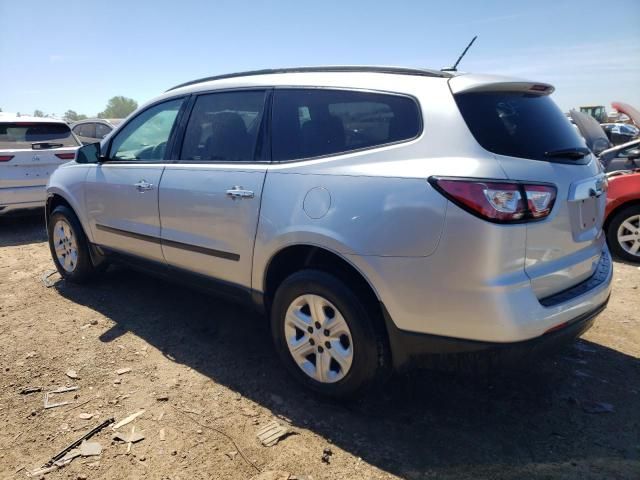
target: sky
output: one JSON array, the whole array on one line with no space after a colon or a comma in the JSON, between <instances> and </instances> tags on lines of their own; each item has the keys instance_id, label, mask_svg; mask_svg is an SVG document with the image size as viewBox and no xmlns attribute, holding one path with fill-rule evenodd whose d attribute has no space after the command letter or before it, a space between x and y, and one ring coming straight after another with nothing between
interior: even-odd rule
<instances>
[{"instance_id":1,"label":"sky","mask_svg":"<svg viewBox=\"0 0 640 480\"><path fill-rule=\"evenodd\" d=\"M247 70L292 66L358 64L438 68L450 66L475 34L478 39L458 68L464 71L510 75L550 83L556 87L555 100L564 110L588 104L609 106L612 101L623 101L640 108L640 0L578 0L392 1L296 1L116 0L100 1L0 0L0 107L6 112L32 113L36 109L61 116L68 109L91 116L104 109L109 98L120 94L134 99L141 104L177 84L205 76Z\"/></svg>"}]
</instances>

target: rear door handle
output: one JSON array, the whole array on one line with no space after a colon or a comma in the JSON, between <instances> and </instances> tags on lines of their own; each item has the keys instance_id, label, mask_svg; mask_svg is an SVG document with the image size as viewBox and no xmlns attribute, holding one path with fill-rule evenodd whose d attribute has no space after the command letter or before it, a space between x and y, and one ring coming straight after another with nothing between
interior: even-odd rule
<instances>
[{"instance_id":1,"label":"rear door handle","mask_svg":"<svg viewBox=\"0 0 640 480\"><path fill-rule=\"evenodd\" d=\"M234 187L226 191L227 196L233 199L240 198L254 198L255 195L253 191L243 189L241 186L234 186Z\"/></svg>"},{"instance_id":2,"label":"rear door handle","mask_svg":"<svg viewBox=\"0 0 640 480\"><path fill-rule=\"evenodd\" d=\"M140 181L134 184L134 185L139 192L143 192L145 191L152 190L154 185L150 183L145 180L140 180Z\"/></svg>"}]
</instances>

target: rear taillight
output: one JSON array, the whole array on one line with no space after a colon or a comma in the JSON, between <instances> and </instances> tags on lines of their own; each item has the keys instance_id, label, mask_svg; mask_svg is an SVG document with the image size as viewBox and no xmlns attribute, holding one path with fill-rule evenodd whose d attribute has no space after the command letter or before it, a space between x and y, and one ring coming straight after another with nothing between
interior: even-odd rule
<instances>
[{"instance_id":1,"label":"rear taillight","mask_svg":"<svg viewBox=\"0 0 640 480\"><path fill-rule=\"evenodd\" d=\"M63 160L73 160L75 157L75 153L56 153L55 156Z\"/></svg>"},{"instance_id":2,"label":"rear taillight","mask_svg":"<svg viewBox=\"0 0 640 480\"><path fill-rule=\"evenodd\" d=\"M517 223L542 219L549 215L553 207L556 195L556 187L552 185L533 184L493 180L446 178L431 177L429 181L433 186L450 200L462 208L483 219L497 223Z\"/></svg>"},{"instance_id":3,"label":"rear taillight","mask_svg":"<svg viewBox=\"0 0 640 480\"><path fill-rule=\"evenodd\" d=\"M0 162L7 162L11 160L14 156L12 155L0 155Z\"/></svg>"}]
</instances>

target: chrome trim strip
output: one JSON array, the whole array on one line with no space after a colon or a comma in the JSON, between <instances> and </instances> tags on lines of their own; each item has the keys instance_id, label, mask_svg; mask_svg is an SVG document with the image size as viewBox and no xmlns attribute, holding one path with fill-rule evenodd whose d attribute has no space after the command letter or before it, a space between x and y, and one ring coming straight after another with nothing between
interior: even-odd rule
<instances>
[{"instance_id":1,"label":"chrome trim strip","mask_svg":"<svg viewBox=\"0 0 640 480\"><path fill-rule=\"evenodd\" d=\"M175 241L171 240L163 239L154 236L142 234L98 224L95 225L97 229L110 233L146 241L164 246L185 250L234 261L240 261L240 255L235 253L223 251Z\"/></svg>"}]
</instances>

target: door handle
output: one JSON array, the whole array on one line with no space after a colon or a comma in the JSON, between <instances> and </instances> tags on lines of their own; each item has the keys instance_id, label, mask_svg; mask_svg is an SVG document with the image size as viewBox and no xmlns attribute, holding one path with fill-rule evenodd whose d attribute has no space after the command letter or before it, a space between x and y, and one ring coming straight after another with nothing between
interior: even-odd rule
<instances>
[{"instance_id":1,"label":"door handle","mask_svg":"<svg viewBox=\"0 0 640 480\"><path fill-rule=\"evenodd\" d=\"M139 192L143 192L145 191L152 190L154 185L150 183L145 180L140 180L140 181L134 184L134 185Z\"/></svg>"},{"instance_id":2,"label":"door handle","mask_svg":"<svg viewBox=\"0 0 640 480\"><path fill-rule=\"evenodd\" d=\"M243 189L241 186L234 186L234 187L226 191L227 196L233 199L240 198L254 198L255 195L253 191Z\"/></svg>"}]
</instances>

